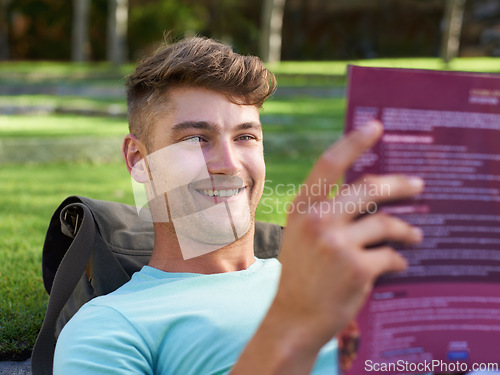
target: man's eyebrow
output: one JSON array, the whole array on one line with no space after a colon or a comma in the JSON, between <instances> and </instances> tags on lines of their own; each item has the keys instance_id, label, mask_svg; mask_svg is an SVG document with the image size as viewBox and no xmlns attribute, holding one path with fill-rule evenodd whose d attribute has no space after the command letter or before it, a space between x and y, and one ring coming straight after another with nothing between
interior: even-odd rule
<instances>
[{"instance_id":1,"label":"man's eyebrow","mask_svg":"<svg viewBox=\"0 0 500 375\"><path fill-rule=\"evenodd\" d=\"M260 122L247 122L245 123L240 124L235 128L238 130L249 130L251 129L262 130L262 126Z\"/></svg>"},{"instance_id":2,"label":"man's eyebrow","mask_svg":"<svg viewBox=\"0 0 500 375\"><path fill-rule=\"evenodd\" d=\"M172 132L180 132L186 130L190 130L197 129L195 130L218 131L221 127L217 124L213 123L204 121L186 121L182 122L172 125ZM255 129L262 130L262 126L260 122L247 122L239 124L234 128L237 130L246 130Z\"/></svg>"},{"instance_id":3,"label":"man's eyebrow","mask_svg":"<svg viewBox=\"0 0 500 375\"><path fill-rule=\"evenodd\" d=\"M204 121L184 121L186 122L181 122L173 125L172 127L172 131L175 132L180 132L184 130L190 130L194 129L201 130L206 130L215 131L219 129L220 127L216 124Z\"/></svg>"}]
</instances>

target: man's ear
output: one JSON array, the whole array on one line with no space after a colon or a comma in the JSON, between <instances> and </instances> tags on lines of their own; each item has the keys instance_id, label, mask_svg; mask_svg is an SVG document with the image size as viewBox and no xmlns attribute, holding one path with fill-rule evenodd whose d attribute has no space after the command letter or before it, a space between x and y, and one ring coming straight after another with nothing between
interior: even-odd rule
<instances>
[{"instance_id":1,"label":"man's ear","mask_svg":"<svg viewBox=\"0 0 500 375\"><path fill-rule=\"evenodd\" d=\"M146 148L143 143L131 134L125 136L122 147L122 151L125 161L128 170L134 180L140 183L146 183L150 181L149 172L145 161L145 157L147 156Z\"/></svg>"}]
</instances>

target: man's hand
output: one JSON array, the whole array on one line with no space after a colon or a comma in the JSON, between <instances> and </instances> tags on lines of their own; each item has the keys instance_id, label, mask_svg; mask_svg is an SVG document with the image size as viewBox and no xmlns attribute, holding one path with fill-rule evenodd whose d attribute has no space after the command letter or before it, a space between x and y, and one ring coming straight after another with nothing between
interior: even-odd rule
<instances>
[{"instance_id":1,"label":"man's hand","mask_svg":"<svg viewBox=\"0 0 500 375\"><path fill-rule=\"evenodd\" d=\"M280 260L283 265L282 275L274 306L282 311L283 317L290 320L290 324L304 327L307 337L321 347L344 327L357 314L376 279L383 273L401 271L406 268L406 261L390 247L382 246L367 250L367 247L386 241L412 243L419 242L422 236L421 231L396 218L380 213L369 215L355 220L368 206L386 201L411 197L422 192L423 184L421 179L394 175L380 176L366 176L352 185L343 187L336 198L336 205L323 189L318 189L320 194L310 195L312 185L321 182L327 186L336 184L358 157L374 145L382 133L382 125L374 121L348 134L326 151L313 168L301 192L295 199L296 208L300 201L310 205L316 201L327 202L334 207L325 214L321 212L294 212L289 215ZM357 207L356 213L347 207Z\"/></svg>"},{"instance_id":2,"label":"man's hand","mask_svg":"<svg viewBox=\"0 0 500 375\"><path fill-rule=\"evenodd\" d=\"M411 243L419 242L422 237L422 232L399 219L381 213L359 216L369 208L373 211L373 204L411 197L421 193L424 182L418 178L410 178L398 175L366 176L351 185L341 187L334 201L327 189L317 189L318 182L324 187L335 186L355 160L374 145L382 134L382 125L375 120L359 129L351 132L328 149L314 166L301 191L294 201L294 207L299 208L288 216L280 259L283 265L280 283L275 299L256 335L252 341L269 347L268 362L282 360L280 364L275 363L274 371L264 373L303 374L309 373L320 348L341 331L357 314L377 278L384 273L402 271L407 267L406 261L390 247L378 244L388 241ZM306 209L319 206L323 206L322 210Z\"/></svg>"},{"instance_id":3,"label":"man's hand","mask_svg":"<svg viewBox=\"0 0 500 375\"><path fill-rule=\"evenodd\" d=\"M314 166L302 190L295 200L295 208L302 202L310 205L317 201L332 205L330 212L292 212L288 218L280 260L283 265L281 281L273 307L281 310L284 319L289 319L291 326L296 325L304 328L306 336L321 347L343 328L357 314L376 279L383 273L401 271L406 268L406 261L391 248L384 245L367 250L367 247L386 241L412 243L419 242L422 236L421 231L396 218L380 213L365 216L355 220L368 206L386 201L411 197L422 192L423 184L421 179L394 175L378 176L366 176L352 185L343 187L336 198L336 205L324 189L316 189L320 194L311 195L312 185L321 182L327 186L335 184L358 157L374 145L382 133L382 125L374 120L362 128L351 132L327 150ZM357 207L356 212L347 208Z\"/></svg>"}]
</instances>

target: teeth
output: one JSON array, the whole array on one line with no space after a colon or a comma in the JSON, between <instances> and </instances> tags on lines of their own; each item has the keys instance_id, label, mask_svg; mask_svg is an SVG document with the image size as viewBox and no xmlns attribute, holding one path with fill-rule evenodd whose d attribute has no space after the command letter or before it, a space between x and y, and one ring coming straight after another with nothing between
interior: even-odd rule
<instances>
[{"instance_id":1,"label":"teeth","mask_svg":"<svg viewBox=\"0 0 500 375\"><path fill-rule=\"evenodd\" d=\"M239 193L244 188L240 188L238 189L216 190L203 190L203 194L207 196L214 197L230 197Z\"/></svg>"}]
</instances>

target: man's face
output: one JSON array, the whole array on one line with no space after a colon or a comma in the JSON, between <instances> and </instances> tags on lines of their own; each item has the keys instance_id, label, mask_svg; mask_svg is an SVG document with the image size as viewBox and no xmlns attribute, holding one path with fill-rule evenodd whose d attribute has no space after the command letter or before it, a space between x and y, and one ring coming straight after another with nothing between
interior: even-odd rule
<instances>
[{"instance_id":1,"label":"man's face","mask_svg":"<svg viewBox=\"0 0 500 375\"><path fill-rule=\"evenodd\" d=\"M258 110L255 106L238 105L231 102L224 96L213 91L199 88L175 88L168 91L168 104L153 129L147 161L157 196L158 191L166 193L168 201L169 219L173 222L180 244L183 237L219 248L236 240L248 231L254 219L255 211L263 191L265 176L265 167L263 155L262 131Z\"/></svg>"}]
</instances>

